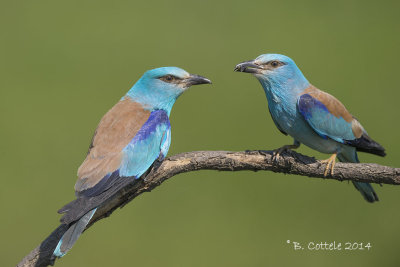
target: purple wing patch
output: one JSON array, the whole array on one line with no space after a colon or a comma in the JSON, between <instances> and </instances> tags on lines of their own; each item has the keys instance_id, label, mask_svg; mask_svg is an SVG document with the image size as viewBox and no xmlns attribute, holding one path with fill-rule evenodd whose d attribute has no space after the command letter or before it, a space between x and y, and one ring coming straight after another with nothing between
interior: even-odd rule
<instances>
[{"instance_id":1,"label":"purple wing patch","mask_svg":"<svg viewBox=\"0 0 400 267\"><path fill-rule=\"evenodd\" d=\"M312 113L315 112L316 108L321 110L322 111L329 113L329 111L325 105L321 102L310 95L309 94L305 94L300 97L298 104L299 112L303 115L306 120L310 119L312 117Z\"/></svg>"},{"instance_id":2,"label":"purple wing patch","mask_svg":"<svg viewBox=\"0 0 400 267\"><path fill-rule=\"evenodd\" d=\"M140 129L130 143L145 140L149 135L153 133L160 124L168 124L169 126L169 119L167 113L163 110L154 110L150 115L146 123Z\"/></svg>"}]
</instances>

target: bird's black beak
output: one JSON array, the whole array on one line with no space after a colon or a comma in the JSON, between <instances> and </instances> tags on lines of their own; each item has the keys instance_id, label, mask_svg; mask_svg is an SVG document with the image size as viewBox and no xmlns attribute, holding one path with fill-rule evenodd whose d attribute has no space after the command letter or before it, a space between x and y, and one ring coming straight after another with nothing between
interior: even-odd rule
<instances>
[{"instance_id":1,"label":"bird's black beak","mask_svg":"<svg viewBox=\"0 0 400 267\"><path fill-rule=\"evenodd\" d=\"M260 73L260 71L262 68L258 65L254 63L254 60L249 60L251 61L247 61L237 64L234 70L234 71L238 72L255 73Z\"/></svg>"},{"instance_id":2,"label":"bird's black beak","mask_svg":"<svg viewBox=\"0 0 400 267\"><path fill-rule=\"evenodd\" d=\"M202 76L194 74L191 74L189 78L186 79L186 84L189 86L203 84L210 84L212 83L211 80L208 79Z\"/></svg>"}]
</instances>

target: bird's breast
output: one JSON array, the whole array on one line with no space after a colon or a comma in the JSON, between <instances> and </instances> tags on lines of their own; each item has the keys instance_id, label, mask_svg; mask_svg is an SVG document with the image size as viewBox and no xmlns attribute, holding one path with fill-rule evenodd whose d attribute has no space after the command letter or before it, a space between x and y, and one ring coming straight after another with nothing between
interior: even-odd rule
<instances>
[{"instance_id":1,"label":"bird's breast","mask_svg":"<svg viewBox=\"0 0 400 267\"><path fill-rule=\"evenodd\" d=\"M323 153L333 153L337 151L339 147L339 143L330 139L325 139L318 135L310 126L298 111L297 108L297 101L298 95L287 93L287 91L267 88L265 90L271 115L274 121L278 125L281 130L293 137L293 138L311 148Z\"/></svg>"},{"instance_id":2,"label":"bird's breast","mask_svg":"<svg viewBox=\"0 0 400 267\"><path fill-rule=\"evenodd\" d=\"M296 102L291 100L290 98L280 96L271 92L270 94L267 94L268 103L271 114L274 120L279 124L280 128L286 132L293 126L296 115Z\"/></svg>"}]
</instances>

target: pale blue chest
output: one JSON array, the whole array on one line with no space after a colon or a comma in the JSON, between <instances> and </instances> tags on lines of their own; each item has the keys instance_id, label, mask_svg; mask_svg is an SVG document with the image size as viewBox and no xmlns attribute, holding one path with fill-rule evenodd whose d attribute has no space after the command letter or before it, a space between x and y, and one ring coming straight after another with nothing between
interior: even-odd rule
<instances>
[{"instance_id":1,"label":"pale blue chest","mask_svg":"<svg viewBox=\"0 0 400 267\"><path fill-rule=\"evenodd\" d=\"M291 136L298 141L314 149L323 153L332 153L337 151L339 144L333 140L321 138L310 126L304 119L297 109L297 105L298 93L289 93L278 90L268 89L270 88L264 88L267 98L269 109L275 123L278 124L278 128Z\"/></svg>"},{"instance_id":2,"label":"pale blue chest","mask_svg":"<svg viewBox=\"0 0 400 267\"><path fill-rule=\"evenodd\" d=\"M296 119L297 115L296 105L296 101L295 97L290 96L283 93L279 91L275 91L270 89L265 89L267 99L269 108L271 115L276 123L279 124L280 129L288 133L290 133Z\"/></svg>"}]
</instances>

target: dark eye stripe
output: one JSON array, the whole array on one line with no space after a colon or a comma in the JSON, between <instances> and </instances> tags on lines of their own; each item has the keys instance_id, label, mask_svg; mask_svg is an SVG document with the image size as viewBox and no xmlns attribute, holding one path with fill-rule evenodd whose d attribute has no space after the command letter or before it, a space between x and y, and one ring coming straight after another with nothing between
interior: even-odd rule
<instances>
[{"instance_id":1,"label":"dark eye stripe","mask_svg":"<svg viewBox=\"0 0 400 267\"><path fill-rule=\"evenodd\" d=\"M176 83L180 81L181 80L180 78L173 75L166 75L159 78L159 79L165 82L170 83Z\"/></svg>"},{"instance_id":2,"label":"dark eye stripe","mask_svg":"<svg viewBox=\"0 0 400 267\"><path fill-rule=\"evenodd\" d=\"M270 66L274 68L280 67L281 66L286 65L286 63L276 60L273 60L266 62L265 65Z\"/></svg>"}]
</instances>

